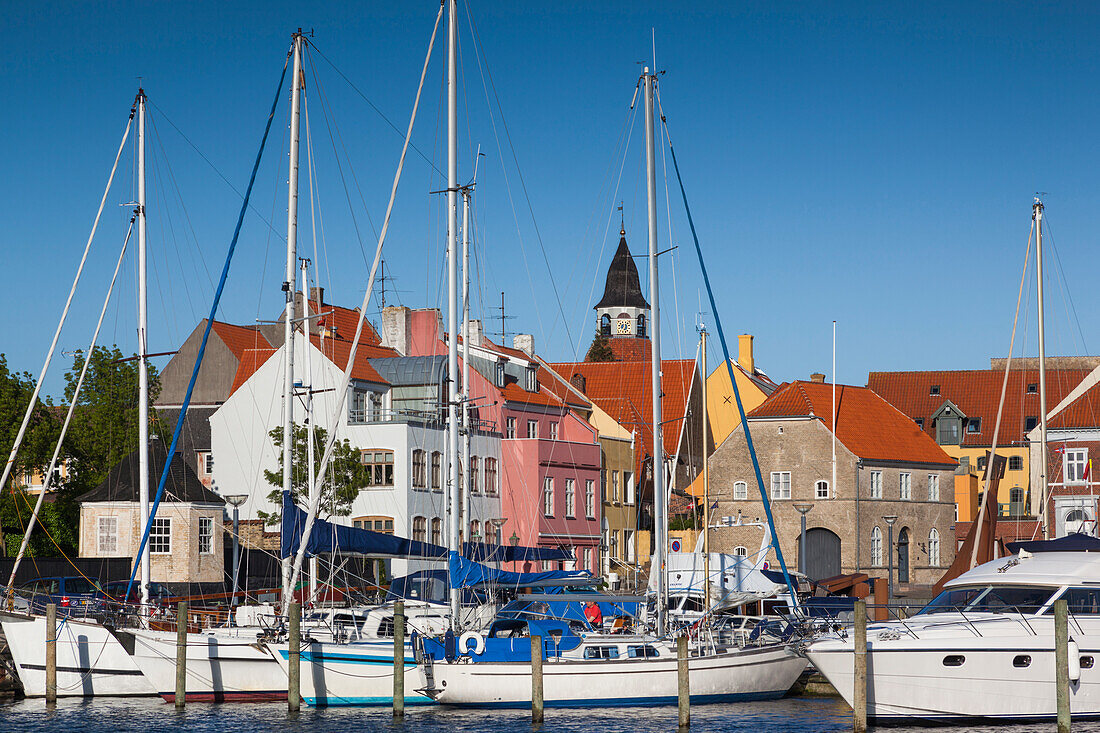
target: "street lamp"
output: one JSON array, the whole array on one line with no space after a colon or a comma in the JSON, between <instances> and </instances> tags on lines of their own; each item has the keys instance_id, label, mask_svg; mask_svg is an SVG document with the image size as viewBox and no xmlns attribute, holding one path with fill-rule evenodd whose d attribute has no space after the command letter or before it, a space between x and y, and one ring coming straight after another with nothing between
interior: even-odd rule
<instances>
[{"instance_id":1,"label":"street lamp","mask_svg":"<svg viewBox=\"0 0 1100 733\"><path fill-rule=\"evenodd\" d=\"M796 503L792 505L801 514L801 523L798 564L798 572L804 575L806 574L805 560L806 554L806 516L812 509L814 505L811 503Z\"/></svg>"},{"instance_id":2,"label":"street lamp","mask_svg":"<svg viewBox=\"0 0 1100 733\"><path fill-rule=\"evenodd\" d=\"M889 515L882 517L888 526L888 539L887 548L888 570L888 589L887 604L893 598L894 592L893 569L894 535L893 528L895 523L898 519L898 515Z\"/></svg>"},{"instance_id":3,"label":"street lamp","mask_svg":"<svg viewBox=\"0 0 1100 733\"><path fill-rule=\"evenodd\" d=\"M233 559L232 582L232 593L230 601L230 608L236 605L237 600L236 595L238 586L239 564L239 507L248 499L248 495L241 494L225 495L225 499L233 508Z\"/></svg>"}]
</instances>

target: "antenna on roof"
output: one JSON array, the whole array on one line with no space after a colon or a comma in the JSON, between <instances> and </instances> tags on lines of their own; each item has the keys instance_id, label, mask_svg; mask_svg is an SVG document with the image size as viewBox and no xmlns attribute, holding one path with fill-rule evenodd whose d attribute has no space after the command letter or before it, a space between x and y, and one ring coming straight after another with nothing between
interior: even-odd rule
<instances>
[{"instance_id":1,"label":"antenna on roof","mask_svg":"<svg viewBox=\"0 0 1100 733\"><path fill-rule=\"evenodd\" d=\"M502 345L506 345L507 336L511 333L506 330L506 321L516 318L506 314L505 305L505 294L503 290L501 293L501 301L500 306L494 306L491 310L499 310L499 316L493 316L493 320L500 320L500 330L492 334L499 337Z\"/></svg>"},{"instance_id":2,"label":"antenna on roof","mask_svg":"<svg viewBox=\"0 0 1100 733\"><path fill-rule=\"evenodd\" d=\"M623 206L623 202L621 199L617 209L620 213L621 227L621 232L625 234L625 220L623 212L624 207Z\"/></svg>"}]
</instances>

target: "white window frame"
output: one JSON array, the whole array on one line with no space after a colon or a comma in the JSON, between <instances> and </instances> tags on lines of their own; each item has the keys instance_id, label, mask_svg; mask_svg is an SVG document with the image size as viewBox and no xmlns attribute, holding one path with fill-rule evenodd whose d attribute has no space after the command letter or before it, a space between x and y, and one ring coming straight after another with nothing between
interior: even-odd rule
<instances>
[{"instance_id":1,"label":"white window frame","mask_svg":"<svg viewBox=\"0 0 1100 733\"><path fill-rule=\"evenodd\" d=\"M116 556L119 551L119 543L118 520L118 516L99 516L97 519L97 555L103 557L111 557Z\"/></svg>"},{"instance_id":2,"label":"white window frame","mask_svg":"<svg viewBox=\"0 0 1100 733\"><path fill-rule=\"evenodd\" d=\"M516 439L517 420L515 417L507 417L505 420L505 439Z\"/></svg>"},{"instance_id":3,"label":"white window frame","mask_svg":"<svg viewBox=\"0 0 1100 733\"><path fill-rule=\"evenodd\" d=\"M747 482L743 481L736 481L733 486L733 500L748 500L748 491Z\"/></svg>"},{"instance_id":4,"label":"white window frame","mask_svg":"<svg viewBox=\"0 0 1100 733\"><path fill-rule=\"evenodd\" d=\"M744 546L740 546L735 547L733 551L733 555L740 557L748 557L748 548Z\"/></svg>"},{"instance_id":5,"label":"white window frame","mask_svg":"<svg viewBox=\"0 0 1100 733\"><path fill-rule=\"evenodd\" d=\"M568 518L575 518L576 514L575 508L576 500L575 479L568 477L565 481L565 516Z\"/></svg>"},{"instance_id":6,"label":"white window frame","mask_svg":"<svg viewBox=\"0 0 1100 733\"><path fill-rule=\"evenodd\" d=\"M929 533L928 544L929 566L934 567L940 566L940 537L937 529L934 526Z\"/></svg>"},{"instance_id":7,"label":"white window frame","mask_svg":"<svg viewBox=\"0 0 1100 733\"><path fill-rule=\"evenodd\" d=\"M1088 481L1085 477L1085 472L1088 466L1088 448L1066 448L1064 455L1064 484L1084 484Z\"/></svg>"},{"instance_id":8,"label":"white window frame","mask_svg":"<svg viewBox=\"0 0 1100 733\"><path fill-rule=\"evenodd\" d=\"M908 472L899 472L899 498L902 500L912 500L912 474Z\"/></svg>"},{"instance_id":9,"label":"white window frame","mask_svg":"<svg viewBox=\"0 0 1100 733\"><path fill-rule=\"evenodd\" d=\"M815 499L822 500L829 499L831 495L830 490L829 482L825 480L820 480L815 483Z\"/></svg>"},{"instance_id":10,"label":"white window frame","mask_svg":"<svg viewBox=\"0 0 1100 733\"><path fill-rule=\"evenodd\" d=\"M588 547L582 548L582 562L584 567L582 569L592 571L592 549Z\"/></svg>"},{"instance_id":11,"label":"white window frame","mask_svg":"<svg viewBox=\"0 0 1100 733\"><path fill-rule=\"evenodd\" d=\"M587 519L595 519L595 485L593 480L587 479L585 483L585 515Z\"/></svg>"},{"instance_id":12,"label":"white window frame","mask_svg":"<svg viewBox=\"0 0 1100 733\"><path fill-rule=\"evenodd\" d=\"M611 494L611 500L613 504L620 504L620 493L619 491L620 471L610 471L611 479L611 485L612 489Z\"/></svg>"},{"instance_id":13,"label":"white window frame","mask_svg":"<svg viewBox=\"0 0 1100 733\"><path fill-rule=\"evenodd\" d=\"M198 544L198 551L200 555L209 555L214 553L214 519L211 517L200 517L198 519L198 530L197 534Z\"/></svg>"},{"instance_id":14,"label":"white window frame","mask_svg":"<svg viewBox=\"0 0 1100 733\"><path fill-rule=\"evenodd\" d=\"M529 419L527 421L527 428L526 437L529 439L537 439L539 436L539 425L537 420Z\"/></svg>"},{"instance_id":15,"label":"white window frame","mask_svg":"<svg viewBox=\"0 0 1100 733\"><path fill-rule=\"evenodd\" d=\"M148 546L150 554L171 554L172 550L172 517L155 517L150 527Z\"/></svg>"},{"instance_id":16,"label":"white window frame","mask_svg":"<svg viewBox=\"0 0 1100 733\"><path fill-rule=\"evenodd\" d=\"M554 479L551 477L544 477L543 490L543 511L545 517L554 517Z\"/></svg>"},{"instance_id":17,"label":"white window frame","mask_svg":"<svg viewBox=\"0 0 1100 733\"><path fill-rule=\"evenodd\" d=\"M939 480L939 474L928 474L928 500L936 502L940 501Z\"/></svg>"},{"instance_id":18,"label":"white window frame","mask_svg":"<svg viewBox=\"0 0 1100 733\"><path fill-rule=\"evenodd\" d=\"M870 471L870 499L883 499L882 490L883 471Z\"/></svg>"},{"instance_id":19,"label":"white window frame","mask_svg":"<svg viewBox=\"0 0 1100 733\"><path fill-rule=\"evenodd\" d=\"M558 440L559 434L559 423L556 421L551 421L549 424L549 440Z\"/></svg>"},{"instance_id":20,"label":"white window frame","mask_svg":"<svg viewBox=\"0 0 1100 733\"><path fill-rule=\"evenodd\" d=\"M883 550L882 533L880 528L876 526L873 529L871 535L871 564L874 568L883 566Z\"/></svg>"},{"instance_id":21,"label":"white window frame","mask_svg":"<svg viewBox=\"0 0 1100 733\"><path fill-rule=\"evenodd\" d=\"M627 505L634 505L636 500L634 480L632 472L624 471L622 480L623 484L623 503Z\"/></svg>"},{"instance_id":22,"label":"white window frame","mask_svg":"<svg viewBox=\"0 0 1100 733\"><path fill-rule=\"evenodd\" d=\"M791 499L791 471L773 471L771 474L771 498L775 500Z\"/></svg>"},{"instance_id":23,"label":"white window frame","mask_svg":"<svg viewBox=\"0 0 1100 733\"><path fill-rule=\"evenodd\" d=\"M635 532L632 530L624 530L623 536L624 556L625 561L632 564L636 561L635 550Z\"/></svg>"}]
</instances>

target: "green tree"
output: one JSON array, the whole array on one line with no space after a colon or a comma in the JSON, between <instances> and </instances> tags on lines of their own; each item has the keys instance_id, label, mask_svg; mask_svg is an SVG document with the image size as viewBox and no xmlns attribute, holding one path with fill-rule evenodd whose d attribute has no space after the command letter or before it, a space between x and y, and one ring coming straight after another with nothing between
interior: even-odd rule
<instances>
[{"instance_id":1,"label":"green tree","mask_svg":"<svg viewBox=\"0 0 1100 733\"><path fill-rule=\"evenodd\" d=\"M585 360L589 362L611 362L616 360L608 337L597 331L588 351Z\"/></svg>"},{"instance_id":2,"label":"green tree","mask_svg":"<svg viewBox=\"0 0 1100 733\"><path fill-rule=\"evenodd\" d=\"M370 485L371 477L367 467L362 464L360 450L351 446L349 440L337 441L326 475L318 516L346 516L350 514L352 503L362 488ZM300 496L308 495L308 426L295 424L292 431L293 441L293 467L291 481L291 497L296 501ZM269 493L267 499L277 508L271 513L259 511L258 515L269 525L281 522L283 449L283 427L273 428L269 434L278 454L278 465L275 471L264 471L265 480L276 488ZM328 435L324 428L314 427L314 439L315 471L319 469Z\"/></svg>"}]
</instances>

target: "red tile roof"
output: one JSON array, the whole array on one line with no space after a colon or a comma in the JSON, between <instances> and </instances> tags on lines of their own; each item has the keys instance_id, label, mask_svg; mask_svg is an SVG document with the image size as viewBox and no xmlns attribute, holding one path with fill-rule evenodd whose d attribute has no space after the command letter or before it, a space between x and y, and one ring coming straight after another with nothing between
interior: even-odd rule
<instances>
[{"instance_id":1,"label":"red tile roof","mask_svg":"<svg viewBox=\"0 0 1100 733\"><path fill-rule=\"evenodd\" d=\"M237 391L277 350L269 348L247 349L241 354L234 380L229 393L231 395Z\"/></svg>"},{"instance_id":2,"label":"red tile roof","mask_svg":"<svg viewBox=\"0 0 1100 733\"><path fill-rule=\"evenodd\" d=\"M381 384L389 384L371 365L368 360L372 358L391 358L398 355L393 349L361 343L356 351L355 362L351 372L351 378ZM351 341L338 338L327 338L322 342L319 336L311 335L310 339L313 345L317 348L341 370L346 369L351 350Z\"/></svg>"},{"instance_id":3,"label":"red tile roof","mask_svg":"<svg viewBox=\"0 0 1100 733\"><path fill-rule=\"evenodd\" d=\"M499 389L500 394L507 402L523 404L562 407L562 401L550 391L543 389L537 392L529 392L513 382L509 382L504 388Z\"/></svg>"},{"instance_id":4,"label":"red tile roof","mask_svg":"<svg viewBox=\"0 0 1100 733\"><path fill-rule=\"evenodd\" d=\"M234 355L239 361L246 350L253 349L270 349L271 345L256 327L240 326L222 322L214 321L210 328Z\"/></svg>"},{"instance_id":5,"label":"red tile roof","mask_svg":"<svg viewBox=\"0 0 1100 733\"><path fill-rule=\"evenodd\" d=\"M353 338L357 327L360 314L359 308L349 309L322 302L319 307L316 300L309 300L310 313L315 315L321 313L325 314L317 320L319 324L331 329L335 329L336 338L350 342ZM368 319L363 326L360 342L376 346L381 344L381 339Z\"/></svg>"},{"instance_id":6,"label":"red tile roof","mask_svg":"<svg viewBox=\"0 0 1100 733\"><path fill-rule=\"evenodd\" d=\"M923 430L933 438L935 427L930 419L948 399L968 418L981 418L980 431L973 434L964 428L962 446L991 446L1004 375L1002 370L981 370L905 372L870 372L867 386L911 418L923 420ZM1022 442L1024 438L1025 418L1040 416L1039 395L1027 391L1028 385L1039 383L1038 370L1009 371L1009 379L998 442L1003 445ZM1047 371L1047 410L1055 408L1088 374L1089 370Z\"/></svg>"},{"instance_id":7,"label":"red tile roof","mask_svg":"<svg viewBox=\"0 0 1100 733\"><path fill-rule=\"evenodd\" d=\"M1072 429L1100 427L1100 383L1088 388L1072 402L1056 414L1048 418L1048 429Z\"/></svg>"},{"instance_id":8,"label":"red tile roof","mask_svg":"<svg viewBox=\"0 0 1100 733\"><path fill-rule=\"evenodd\" d=\"M531 355L521 350L496 344L487 338L483 337L481 341L481 347L488 350L497 352L497 353L524 360L534 361ZM459 336L459 343L461 343L461 336Z\"/></svg>"},{"instance_id":9,"label":"red tile roof","mask_svg":"<svg viewBox=\"0 0 1100 733\"><path fill-rule=\"evenodd\" d=\"M626 337L611 337L608 342L616 361L622 361L626 362L641 361L648 362L651 358L651 343L648 338Z\"/></svg>"},{"instance_id":10,"label":"red tile roof","mask_svg":"<svg viewBox=\"0 0 1100 733\"><path fill-rule=\"evenodd\" d=\"M866 460L882 460L951 465L957 462L948 456L933 439L920 430L913 421L868 388L836 385L836 435L838 440L857 456ZM831 430L832 384L797 381L783 384L758 407L748 414L749 419L814 415L820 417L827 428Z\"/></svg>"},{"instance_id":11,"label":"red tile roof","mask_svg":"<svg viewBox=\"0 0 1100 733\"><path fill-rule=\"evenodd\" d=\"M584 410L592 410L592 404L589 400L578 394L579 390L569 384L568 380L549 367L547 363L538 358L540 369L538 373L540 385L571 407Z\"/></svg>"}]
</instances>

